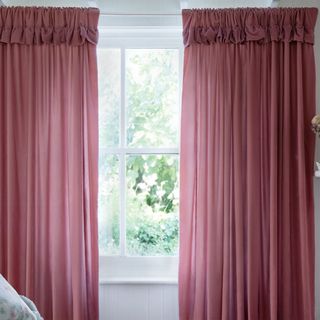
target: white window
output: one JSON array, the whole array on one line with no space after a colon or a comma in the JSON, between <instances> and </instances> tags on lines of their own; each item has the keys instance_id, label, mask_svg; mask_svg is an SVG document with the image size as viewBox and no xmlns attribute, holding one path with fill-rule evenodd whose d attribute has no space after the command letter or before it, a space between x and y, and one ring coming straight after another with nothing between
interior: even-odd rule
<instances>
[{"instance_id":1,"label":"white window","mask_svg":"<svg viewBox=\"0 0 320 320\"><path fill-rule=\"evenodd\" d=\"M100 267L103 278L140 276L165 277L172 276L176 269L179 239L179 140L181 63L182 51L180 38L152 37L149 33L148 37L131 36L130 39L122 37L104 37L98 49L99 95L99 233Z\"/></svg>"}]
</instances>

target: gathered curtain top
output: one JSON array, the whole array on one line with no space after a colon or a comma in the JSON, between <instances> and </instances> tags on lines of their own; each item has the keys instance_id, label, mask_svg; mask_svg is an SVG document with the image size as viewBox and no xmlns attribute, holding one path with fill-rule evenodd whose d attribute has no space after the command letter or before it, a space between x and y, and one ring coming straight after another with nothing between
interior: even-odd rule
<instances>
[{"instance_id":1,"label":"gathered curtain top","mask_svg":"<svg viewBox=\"0 0 320 320\"><path fill-rule=\"evenodd\" d=\"M317 8L238 8L236 9L186 9L182 11L183 23L183 38L185 47L195 44L205 44L210 45L218 42L223 43L242 43L250 41L255 41L261 43L267 43L272 41L299 42L314 44L314 30L318 12Z\"/></svg>"},{"instance_id":2,"label":"gathered curtain top","mask_svg":"<svg viewBox=\"0 0 320 320\"><path fill-rule=\"evenodd\" d=\"M87 42L93 44L97 44L98 38L98 26L99 10L95 8L60 8L30 7L0 7L0 43L21 44L25 44L29 45L36 44L57 44L66 43L72 45L81 45Z\"/></svg>"}]
</instances>

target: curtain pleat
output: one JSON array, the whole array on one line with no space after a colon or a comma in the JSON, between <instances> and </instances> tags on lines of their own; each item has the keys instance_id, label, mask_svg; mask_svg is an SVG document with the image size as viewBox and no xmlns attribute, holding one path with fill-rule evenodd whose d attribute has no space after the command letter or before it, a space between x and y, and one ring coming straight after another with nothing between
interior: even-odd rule
<instances>
[{"instance_id":1,"label":"curtain pleat","mask_svg":"<svg viewBox=\"0 0 320 320\"><path fill-rule=\"evenodd\" d=\"M206 40L185 42L181 137L180 230L179 302L181 320L314 320L314 230L313 185L314 136L310 128L310 122L315 112L315 68L313 46L309 41L292 37L280 40L262 41L250 38L240 43L217 41L210 43ZM238 25L231 19L238 16L245 26L253 11L258 21L268 22L273 17L280 17L294 25L301 17L305 17L303 26L311 37L317 13L315 9L252 9L211 10L184 10L184 34L188 34L191 27L201 29L204 25L225 29L224 21L231 21L231 28ZM253 23L251 31L259 27ZM217 16L221 18L215 26Z\"/></svg>"},{"instance_id":2,"label":"curtain pleat","mask_svg":"<svg viewBox=\"0 0 320 320\"><path fill-rule=\"evenodd\" d=\"M45 320L91 320L98 319L98 241L97 232L98 130L98 104L96 46L88 41L75 45L64 43L57 44L53 43L30 44L4 43L0 43L0 255L0 271L16 289L19 293L27 296L35 302ZM97 24L97 10L70 9L58 9L58 13L78 17L80 13ZM41 16L42 9L32 8L34 15ZM4 16L8 9L0 8L0 16ZM56 9L47 9L46 12L55 15ZM31 13L30 7L23 12ZM21 13L19 9L11 9Z\"/></svg>"}]
</instances>

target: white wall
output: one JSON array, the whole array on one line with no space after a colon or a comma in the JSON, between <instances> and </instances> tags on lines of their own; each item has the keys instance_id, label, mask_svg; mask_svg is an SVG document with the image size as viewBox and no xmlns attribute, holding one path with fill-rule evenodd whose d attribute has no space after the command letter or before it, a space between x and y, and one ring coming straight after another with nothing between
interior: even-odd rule
<instances>
[{"instance_id":1,"label":"white wall","mask_svg":"<svg viewBox=\"0 0 320 320\"><path fill-rule=\"evenodd\" d=\"M114 0L102 1L96 0L97 3L102 13L115 13L138 14L156 14L160 13L179 14L180 12L180 0L163 0L159 1L155 0Z\"/></svg>"}]
</instances>

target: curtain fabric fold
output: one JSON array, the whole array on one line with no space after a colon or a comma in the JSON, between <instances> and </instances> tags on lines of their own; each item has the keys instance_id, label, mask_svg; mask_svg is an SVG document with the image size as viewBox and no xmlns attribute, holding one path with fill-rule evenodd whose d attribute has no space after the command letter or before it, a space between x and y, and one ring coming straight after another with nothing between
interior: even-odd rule
<instances>
[{"instance_id":1,"label":"curtain fabric fold","mask_svg":"<svg viewBox=\"0 0 320 320\"><path fill-rule=\"evenodd\" d=\"M179 298L181 320L314 320L314 223L313 188L314 136L310 128L310 122L315 112L315 68L313 43L317 9L257 9L183 10L183 28L185 47L181 129L180 236Z\"/></svg>"},{"instance_id":2,"label":"curtain fabric fold","mask_svg":"<svg viewBox=\"0 0 320 320\"><path fill-rule=\"evenodd\" d=\"M0 220L0 271L20 294L33 299L45 320L98 320L98 243L97 228L98 144L98 101L96 53L98 9L0 8Z\"/></svg>"},{"instance_id":3,"label":"curtain fabric fold","mask_svg":"<svg viewBox=\"0 0 320 320\"><path fill-rule=\"evenodd\" d=\"M235 10L233 9L202 10L204 9L183 10L183 35L185 47L194 44L213 44L217 42L224 43L243 43L249 41L253 41L261 43L267 43L273 41L293 42L314 43L314 30L317 14L317 10L308 10L292 8L278 9L277 10L270 8L263 9L255 8L240 8Z\"/></svg>"},{"instance_id":4,"label":"curtain fabric fold","mask_svg":"<svg viewBox=\"0 0 320 320\"><path fill-rule=\"evenodd\" d=\"M49 43L57 44L66 43L73 45L82 45L87 41L93 44L97 44L98 38L97 20L98 20L99 11L95 9L90 9L90 14L88 14L88 9L82 8L75 9L73 8L53 8L13 7L2 7L0 13L0 43L38 44Z\"/></svg>"}]
</instances>

